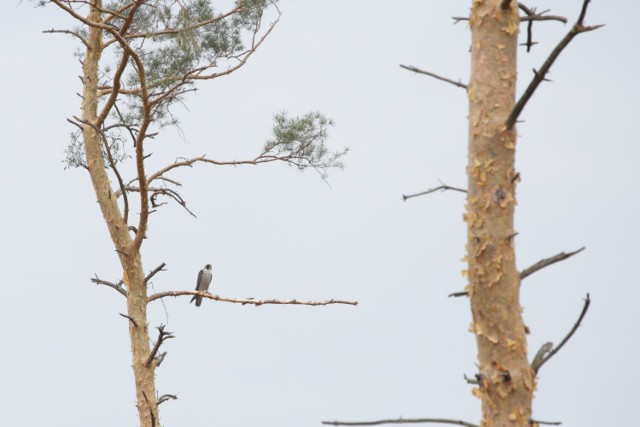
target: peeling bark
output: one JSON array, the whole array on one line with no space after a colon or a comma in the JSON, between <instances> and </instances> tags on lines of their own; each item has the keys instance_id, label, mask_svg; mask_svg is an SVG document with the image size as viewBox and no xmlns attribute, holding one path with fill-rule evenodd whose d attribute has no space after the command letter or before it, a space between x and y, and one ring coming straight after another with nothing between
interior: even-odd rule
<instances>
[{"instance_id":1,"label":"peeling bark","mask_svg":"<svg viewBox=\"0 0 640 427\"><path fill-rule=\"evenodd\" d=\"M519 21L516 2L512 2L505 10L501 8L501 0L473 0L469 24L472 32L472 71L468 89L469 109L468 193L465 218L468 230L467 252L469 288L473 321L471 328L477 339L480 382L474 394L482 400L482 426L529 426L535 378L527 358L527 344L519 299L520 279L515 260L513 219L516 202L515 191L516 180L514 167L516 138L516 129L507 130L505 123L515 104L517 38Z\"/></svg>"}]
</instances>

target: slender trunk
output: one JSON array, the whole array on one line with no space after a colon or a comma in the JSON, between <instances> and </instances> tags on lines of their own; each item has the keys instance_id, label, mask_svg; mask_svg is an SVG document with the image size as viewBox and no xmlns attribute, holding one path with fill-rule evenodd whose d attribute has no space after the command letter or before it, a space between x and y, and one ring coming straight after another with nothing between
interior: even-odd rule
<instances>
[{"instance_id":1,"label":"slender trunk","mask_svg":"<svg viewBox=\"0 0 640 427\"><path fill-rule=\"evenodd\" d=\"M469 23L472 33L472 72L468 91L469 113L468 193L465 219L468 227L467 257L468 263L469 289L473 319L471 330L477 338L480 385L473 393L482 399L482 427L509 426L529 427L535 378L528 362L525 331L519 299L520 279L515 260L513 220L514 216L516 175L514 170L516 130L506 131L505 122L515 104L517 38L519 21L516 1L512 1L507 9L501 9L502 0L474 1Z\"/></svg>"},{"instance_id":2,"label":"slender trunk","mask_svg":"<svg viewBox=\"0 0 640 427\"><path fill-rule=\"evenodd\" d=\"M150 350L146 310L147 304L147 291L139 252L133 249L132 240L119 208L108 177L101 150L101 136L96 128L98 101L97 92L99 64L102 51L102 30L89 26L87 51L83 64L83 82L84 86L82 106L83 130L83 137L87 160L87 164L99 205L122 266L124 279L128 289L127 307L130 318L129 327L132 351L137 403L141 427L152 427L159 426L154 374L155 364L146 365ZM101 23L100 7L102 6L100 0L96 0L92 5L88 20Z\"/></svg>"}]
</instances>

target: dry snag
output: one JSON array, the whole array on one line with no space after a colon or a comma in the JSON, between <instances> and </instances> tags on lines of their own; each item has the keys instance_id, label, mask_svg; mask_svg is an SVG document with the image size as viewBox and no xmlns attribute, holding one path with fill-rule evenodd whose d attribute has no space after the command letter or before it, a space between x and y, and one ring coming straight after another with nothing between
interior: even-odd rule
<instances>
[{"instance_id":1,"label":"dry snag","mask_svg":"<svg viewBox=\"0 0 640 427\"><path fill-rule=\"evenodd\" d=\"M556 349L551 343L544 344L530 364L528 358L526 332L520 301L521 280L537 271L581 252L585 248L544 259L521 272L516 268L514 217L516 201L516 186L521 176L515 169L516 139L515 125L524 108L562 51L577 35L601 27L584 25L589 1L584 0L577 20L568 33L551 52L516 103L517 54L519 27L523 21L527 26L527 52L533 47L532 30L533 22L546 21L566 22L565 18L548 15L511 0L472 1L471 13L468 18L454 18L455 22L468 21L471 32L471 75L468 85L413 66L400 67L466 89L469 105L467 188L463 189L442 185L420 193L402 196L404 200L440 191L453 190L467 193L465 219L467 230L466 254L468 287L450 296L469 296L473 320L470 330L476 337L478 371L474 378L466 381L474 386L473 394L482 401L482 418L479 424L484 427L554 425L558 423L535 420L532 416L532 403L539 368L559 351L574 334L587 312L590 301L588 295L578 321ZM472 426L476 424L454 419L431 418L407 419L393 419L355 422L341 421L324 421L329 425L369 425L415 423L433 423Z\"/></svg>"}]
</instances>

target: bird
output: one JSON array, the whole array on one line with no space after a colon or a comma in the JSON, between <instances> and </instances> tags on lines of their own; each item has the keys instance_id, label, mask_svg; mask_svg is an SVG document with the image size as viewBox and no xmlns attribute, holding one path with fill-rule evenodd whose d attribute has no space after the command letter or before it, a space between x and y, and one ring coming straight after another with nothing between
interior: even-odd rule
<instances>
[{"instance_id":1,"label":"bird","mask_svg":"<svg viewBox=\"0 0 640 427\"><path fill-rule=\"evenodd\" d=\"M207 292L210 284L212 280L212 264L208 264L198 273L196 291ZM202 300L202 296L194 295L190 302L196 301L196 307L200 307Z\"/></svg>"}]
</instances>

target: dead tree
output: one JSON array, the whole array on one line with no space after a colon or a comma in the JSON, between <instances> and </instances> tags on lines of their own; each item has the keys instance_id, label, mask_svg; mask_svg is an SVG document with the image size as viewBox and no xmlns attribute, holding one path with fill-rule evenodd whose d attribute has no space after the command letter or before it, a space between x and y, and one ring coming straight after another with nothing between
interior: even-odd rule
<instances>
[{"instance_id":1,"label":"dead tree","mask_svg":"<svg viewBox=\"0 0 640 427\"><path fill-rule=\"evenodd\" d=\"M527 24L527 39L524 43L528 51L532 46L532 26L534 22L548 20L566 22L565 18L548 15L511 0L472 1L471 15L455 21L467 21L471 30L471 76L468 85L412 66L400 66L408 70L427 75L466 90L469 102L467 189L444 184L421 193L403 196L403 200L439 191L451 190L466 193L467 200L465 218L467 226L467 269L468 285L464 292L457 292L454 296L469 295L473 320L471 331L476 336L479 372L469 382L474 385L473 394L482 401L482 419L479 425L484 427L525 426L550 423L535 420L532 414L533 395L540 367L568 341L580 324L590 304L588 294L579 319L564 340L555 349L551 343L544 344L530 363L528 355L526 334L528 330L523 321L520 300L521 279L549 265L567 258L582 250L545 259L520 273L516 267L514 217L516 201L516 187L520 177L514 166L517 135L515 125L527 103L559 55L575 36L600 27L584 25L589 0L584 0L578 17L571 29L553 50L542 66L537 70L525 92L516 100L518 34L521 23ZM375 425L391 423L433 423L461 425L471 427L476 424L454 419L422 418L418 419L394 419L359 422L325 421L327 425Z\"/></svg>"}]
</instances>

